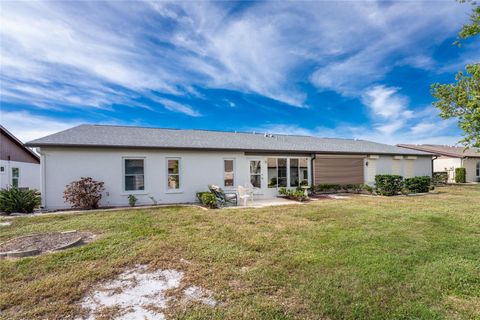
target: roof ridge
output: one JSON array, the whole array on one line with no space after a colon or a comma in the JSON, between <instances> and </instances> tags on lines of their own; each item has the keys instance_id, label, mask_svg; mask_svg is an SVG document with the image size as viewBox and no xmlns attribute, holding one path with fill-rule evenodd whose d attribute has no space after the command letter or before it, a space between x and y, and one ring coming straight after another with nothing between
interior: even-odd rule
<instances>
[{"instance_id":1,"label":"roof ridge","mask_svg":"<svg viewBox=\"0 0 480 320\"><path fill-rule=\"evenodd\" d=\"M192 128L184 129L180 128L158 127L148 126L128 125L106 124L81 124L80 126L86 126L109 127L132 128L146 129L161 130L184 131L193 131L208 132L231 133L240 134L259 135L270 134L278 136L295 137L305 137L321 139L340 140L362 141L383 144L381 143L362 139L354 138L332 137L321 137L312 135L292 134L288 134L271 132L262 130L257 131L255 130L251 131L233 130L228 130Z\"/></svg>"}]
</instances>

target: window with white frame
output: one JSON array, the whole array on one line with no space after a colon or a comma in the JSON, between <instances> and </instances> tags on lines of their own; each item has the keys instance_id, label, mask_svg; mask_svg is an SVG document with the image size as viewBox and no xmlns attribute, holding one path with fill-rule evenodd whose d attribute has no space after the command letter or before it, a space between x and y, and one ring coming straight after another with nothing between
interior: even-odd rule
<instances>
[{"instance_id":1,"label":"window with white frame","mask_svg":"<svg viewBox=\"0 0 480 320\"><path fill-rule=\"evenodd\" d=\"M124 158L124 191L140 191L145 190L144 167L145 159L141 158Z\"/></svg>"},{"instance_id":2,"label":"window with white frame","mask_svg":"<svg viewBox=\"0 0 480 320\"><path fill-rule=\"evenodd\" d=\"M0 173L4 173L5 169L5 167L4 166L0 166Z\"/></svg>"},{"instance_id":3,"label":"window with white frame","mask_svg":"<svg viewBox=\"0 0 480 320\"><path fill-rule=\"evenodd\" d=\"M180 158L167 158L167 186L168 190L179 190L180 188Z\"/></svg>"},{"instance_id":4,"label":"window with white frame","mask_svg":"<svg viewBox=\"0 0 480 320\"><path fill-rule=\"evenodd\" d=\"M234 185L234 166L235 164L234 159L224 159L224 186L227 187L233 187Z\"/></svg>"},{"instance_id":5,"label":"window with white frame","mask_svg":"<svg viewBox=\"0 0 480 320\"><path fill-rule=\"evenodd\" d=\"M19 186L19 180L20 176L19 172L19 168L12 168L11 183L11 184L13 188L18 188Z\"/></svg>"},{"instance_id":6,"label":"window with white frame","mask_svg":"<svg viewBox=\"0 0 480 320\"><path fill-rule=\"evenodd\" d=\"M308 158L267 158L268 180L268 187L271 188L287 187L287 177L289 180L289 186L294 187L308 182Z\"/></svg>"},{"instance_id":7,"label":"window with white frame","mask_svg":"<svg viewBox=\"0 0 480 320\"><path fill-rule=\"evenodd\" d=\"M287 185L287 158L268 158L267 161L268 185L269 188L286 187Z\"/></svg>"}]
</instances>

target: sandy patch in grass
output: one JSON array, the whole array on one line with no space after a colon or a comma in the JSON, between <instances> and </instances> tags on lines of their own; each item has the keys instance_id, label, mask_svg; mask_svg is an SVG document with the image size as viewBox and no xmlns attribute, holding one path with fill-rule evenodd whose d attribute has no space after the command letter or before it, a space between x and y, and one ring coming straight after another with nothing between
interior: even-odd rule
<instances>
[{"instance_id":1,"label":"sandy patch in grass","mask_svg":"<svg viewBox=\"0 0 480 320\"><path fill-rule=\"evenodd\" d=\"M108 318L131 320L139 319L166 319L165 312L170 303L180 302L186 304L194 302L204 304L211 307L215 307L218 303L213 297L212 292L203 288L193 285L187 287L183 290L180 297L168 295L168 291L180 288L184 277L184 273L176 270L163 270L149 271L146 266L140 265L121 274L115 279L99 285L95 290L87 295L81 302L81 306L88 311L87 319Z\"/></svg>"}]
</instances>

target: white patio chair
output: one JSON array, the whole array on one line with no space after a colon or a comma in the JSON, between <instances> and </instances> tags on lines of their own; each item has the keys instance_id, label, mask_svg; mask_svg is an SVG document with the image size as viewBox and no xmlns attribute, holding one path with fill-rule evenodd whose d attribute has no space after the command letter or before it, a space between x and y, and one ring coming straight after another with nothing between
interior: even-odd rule
<instances>
[{"instance_id":1,"label":"white patio chair","mask_svg":"<svg viewBox=\"0 0 480 320\"><path fill-rule=\"evenodd\" d=\"M255 188L250 182L246 182L248 183L245 183L245 187L247 194L249 194L253 202L254 198L254 196L255 192L259 189L257 188Z\"/></svg>"},{"instance_id":2,"label":"white patio chair","mask_svg":"<svg viewBox=\"0 0 480 320\"><path fill-rule=\"evenodd\" d=\"M249 193L248 195L247 193L247 189L244 187L239 185L238 188L238 193L239 197L243 202L243 204L246 208L248 200L250 197Z\"/></svg>"}]
</instances>

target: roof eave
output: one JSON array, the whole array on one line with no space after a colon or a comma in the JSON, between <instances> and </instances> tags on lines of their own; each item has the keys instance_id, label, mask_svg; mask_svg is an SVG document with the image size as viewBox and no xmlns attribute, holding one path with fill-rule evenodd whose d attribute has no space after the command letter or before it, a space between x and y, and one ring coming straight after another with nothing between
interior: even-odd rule
<instances>
[{"instance_id":1,"label":"roof eave","mask_svg":"<svg viewBox=\"0 0 480 320\"><path fill-rule=\"evenodd\" d=\"M71 144L37 143L33 141L26 144L28 146L33 147L46 148L50 147L59 148L97 148L120 149L140 149L163 150L187 150L191 151L195 150L220 151L254 152L271 153L278 153L303 154L307 153L312 154L364 154L393 155L416 156L435 156L435 154L427 152L412 153L390 152L347 151L301 150L285 150L280 149L276 150L260 149L234 148L229 148L187 147L172 147L150 146L120 145L101 145L97 144L93 145L85 144Z\"/></svg>"},{"instance_id":2,"label":"roof eave","mask_svg":"<svg viewBox=\"0 0 480 320\"><path fill-rule=\"evenodd\" d=\"M4 132L9 138L23 150L26 152L39 163L40 163L40 157L27 147L27 144L22 143L22 142L4 127L5 126L0 125L0 131Z\"/></svg>"}]
</instances>

